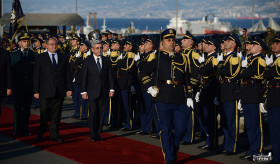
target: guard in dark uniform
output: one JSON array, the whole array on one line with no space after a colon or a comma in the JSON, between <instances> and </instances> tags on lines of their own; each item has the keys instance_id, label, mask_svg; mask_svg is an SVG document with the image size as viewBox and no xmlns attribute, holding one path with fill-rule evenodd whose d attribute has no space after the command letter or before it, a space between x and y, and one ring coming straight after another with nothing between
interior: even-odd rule
<instances>
[{"instance_id":1,"label":"guard in dark uniform","mask_svg":"<svg viewBox=\"0 0 280 164\"><path fill-rule=\"evenodd\" d=\"M61 53L63 53L67 54L69 51L69 47L68 43L66 39L66 36L63 34L58 34L58 48Z\"/></svg>"},{"instance_id":2,"label":"guard in dark uniform","mask_svg":"<svg viewBox=\"0 0 280 164\"><path fill-rule=\"evenodd\" d=\"M263 41L259 37L252 42L252 46L250 49L250 56L245 58L242 62L242 70L240 74L241 82L240 97L242 105L244 117L244 120L247 132L249 143L250 145L249 152L243 156L241 158L253 161L253 155L261 155L263 151L263 134L262 119L260 105L263 96L264 90L264 86L262 85L263 75L266 66L266 62L262 53L267 47Z\"/></svg>"},{"instance_id":3,"label":"guard in dark uniform","mask_svg":"<svg viewBox=\"0 0 280 164\"><path fill-rule=\"evenodd\" d=\"M141 90L143 99L144 100L143 104L142 109L140 112L141 118L141 130L136 134L142 135L146 135L150 133L152 129L152 125L153 121L153 119L156 127L157 132L157 136L159 132L158 129L159 123L156 112L154 107L155 107L154 101L152 95L147 92L149 87L153 84L154 84L154 76L156 61L156 55L154 51L155 49L155 41L151 38L147 38L144 42L144 51L146 52L140 55L140 59L141 60L137 61L138 74L141 86Z\"/></svg>"},{"instance_id":4,"label":"guard in dark uniform","mask_svg":"<svg viewBox=\"0 0 280 164\"><path fill-rule=\"evenodd\" d=\"M76 54L74 58L73 57L70 63L70 69L72 74L73 80L73 86L74 90L72 95L72 99L74 104L75 114L74 112L73 118L75 118L83 120L87 120L88 116L88 104L87 100L83 99L82 98L81 93L82 73L83 63L87 56L87 52L89 49L89 44L88 42L84 42L79 46L79 50ZM82 112L80 112L80 107L82 107Z\"/></svg>"},{"instance_id":5,"label":"guard in dark uniform","mask_svg":"<svg viewBox=\"0 0 280 164\"><path fill-rule=\"evenodd\" d=\"M182 45L182 53L186 58L188 61L188 69L190 77L190 80L191 86L193 90L193 100L198 90L199 82L199 65L200 65L198 60L199 58L199 54L195 52L194 48L193 50L196 41L193 35L188 31L186 31L186 33L182 39L181 41ZM186 126L187 126L187 130L185 135L180 144L184 145L188 145L193 143L195 139L194 132L195 134L195 121L194 112L191 108L187 110L191 113L187 116L189 116L189 118L187 118L188 122ZM196 101L195 103L195 109L196 107Z\"/></svg>"},{"instance_id":6,"label":"guard in dark uniform","mask_svg":"<svg viewBox=\"0 0 280 164\"><path fill-rule=\"evenodd\" d=\"M103 52L102 56L107 57L111 56L110 55L111 50L110 49L110 41L108 40L104 40L106 41L102 41L103 48Z\"/></svg>"},{"instance_id":7,"label":"guard in dark uniform","mask_svg":"<svg viewBox=\"0 0 280 164\"><path fill-rule=\"evenodd\" d=\"M270 136L270 141L272 146L273 160L272 162L276 163L280 163L280 133L279 129L280 125L280 94L280 41L280 35L278 35L273 42L272 47L272 51L275 53L276 59L273 63L266 67L263 77L268 81L267 87L268 89L266 101L266 105L268 116L268 120Z\"/></svg>"},{"instance_id":8,"label":"guard in dark uniform","mask_svg":"<svg viewBox=\"0 0 280 164\"><path fill-rule=\"evenodd\" d=\"M241 60L236 51L237 47L240 47L241 45L237 35L232 32L225 40L223 49L224 47L225 55L221 54L217 56L218 66L218 72L220 84L220 100L222 107L220 112L221 120L221 126L223 127L224 135L224 147L222 153L226 155L233 155L237 153L237 143L239 128L239 111L237 107L239 97L238 96L239 91L240 87L238 83L239 75L241 68Z\"/></svg>"},{"instance_id":9,"label":"guard in dark uniform","mask_svg":"<svg viewBox=\"0 0 280 164\"><path fill-rule=\"evenodd\" d=\"M42 47L43 40L39 38L34 38L33 41L34 41L33 46L34 44L34 51L38 54L40 54L44 52L44 49Z\"/></svg>"},{"instance_id":10,"label":"guard in dark uniform","mask_svg":"<svg viewBox=\"0 0 280 164\"><path fill-rule=\"evenodd\" d=\"M69 57L70 55L69 62L69 63L74 59L78 51L79 51L80 39L77 35L74 35L72 38L70 44L71 42L71 48L69 52Z\"/></svg>"},{"instance_id":11,"label":"guard in dark uniform","mask_svg":"<svg viewBox=\"0 0 280 164\"><path fill-rule=\"evenodd\" d=\"M217 99L219 92L219 82L216 78L217 72L217 55L216 51L219 47L219 42L212 38L209 38L206 43L204 47L204 52L207 54L202 54L202 55L199 60L200 60L201 65L200 66L201 84L199 90L199 91L196 96L199 100L196 100L200 103L198 105L204 119L204 123L205 129L209 135L209 136L206 141L205 145L204 145L200 147L199 148L210 151L210 150L214 150L218 148L218 130L217 113L218 115L217 107L214 103L214 100ZM203 55L207 55L206 57Z\"/></svg>"},{"instance_id":12,"label":"guard in dark uniform","mask_svg":"<svg viewBox=\"0 0 280 164\"><path fill-rule=\"evenodd\" d=\"M12 74L10 60L10 56L9 52L5 50L6 49L0 47L0 78L1 76L0 83L0 117L1 115L1 107L2 109L1 103L3 98L12 94ZM0 41L1 43L1 39Z\"/></svg>"},{"instance_id":13,"label":"guard in dark uniform","mask_svg":"<svg viewBox=\"0 0 280 164\"><path fill-rule=\"evenodd\" d=\"M118 67L117 76L117 84L120 91L120 95L124 114L124 124L122 128L119 130L124 131L126 131L131 130L132 126L132 121L133 119L131 114L133 112L130 104L134 103L128 100L132 100L129 98L130 92L131 87L134 88L133 80L135 79L136 71L134 60L135 55L132 51L133 45L132 41L128 40L125 43L124 48L124 52L117 63L117 69Z\"/></svg>"},{"instance_id":14,"label":"guard in dark uniform","mask_svg":"<svg viewBox=\"0 0 280 164\"><path fill-rule=\"evenodd\" d=\"M192 90L190 85L190 81L188 69L187 60L185 56L174 52L175 46L175 41L176 31L173 29L165 29L161 34L161 52L156 60L159 66L156 70L155 75L155 86L148 88L148 92L155 97L156 105L156 109L159 117L160 131L160 137L162 148L162 150L166 163L176 163L177 157L177 153L179 149L179 144L184 135L186 128L187 119L189 113L187 109L186 102L187 102L188 107L193 107L192 94Z\"/></svg>"},{"instance_id":15,"label":"guard in dark uniform","mask_svg":"<svg viewBox=\"0 0 280 164\"><path fill-rule=\"evenodd\" d=\"M30 108L32 103L33 95L33 70L35 59L35 53L30 48L30 37L27 33L23 33L18 37L20 48L18 51L11 53L11 62L13 78L14 82L13 85L13 89L15 97L15 104L14 108L15 112L14 122L15 122L14 132L16 136L25 136L30 134L28 130L28 126L30 114Z\"/></svg>"}]
</instances>

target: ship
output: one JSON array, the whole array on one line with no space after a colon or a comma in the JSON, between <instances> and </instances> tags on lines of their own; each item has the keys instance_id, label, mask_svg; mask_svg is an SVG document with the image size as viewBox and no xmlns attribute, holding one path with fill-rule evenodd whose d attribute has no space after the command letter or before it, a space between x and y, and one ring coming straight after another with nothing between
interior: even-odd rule
<instances>
[{"instance_id":1,"label":"ship","mask_svg":"<svg viewBox=\"0 0 280 164\"><path fill-rule=\"evenodd\" d=\"M190 31L193 35L212 34L224 34L230 32L231 28L231 24L228 22L220 22L218 17L217 17L212 14L211 14L202 18L202 20L198 20L188 21L184 19L180 16L176 18L176 17L171 18L168 25L167 24L167 28L172 28L176 30L177 31L177 35L184 35L184 34L186 30ZM211 15L213 18L211 21L209 18Z\"/></svg>"}]
</instances>

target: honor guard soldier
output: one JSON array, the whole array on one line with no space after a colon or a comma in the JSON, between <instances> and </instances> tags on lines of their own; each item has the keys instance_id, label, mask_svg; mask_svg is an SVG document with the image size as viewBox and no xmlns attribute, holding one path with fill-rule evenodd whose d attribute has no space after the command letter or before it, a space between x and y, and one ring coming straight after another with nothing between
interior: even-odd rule
<instances>
[{"instance_id":1,"label":"honor guard soldier","mask_svg":"<svg viewBox=\"0 0 280 164\"><path fill-rule=\"evenodd\" d=\"M111 53L110 48L110 41L108 40L104 40L106 41L102 41L103 47L103 54L101 54L105 57L109 57L110 55L110 51Z\"/></svg>"},{"instance_id":2,"label":"honor guard soldier","mask_svg":"<svg viewBox=\"0 0 280 164\"><path fill-rule=\"evenodd\" d=\"M188 31L186 31L186 33L182 39L181 42L182 50L182 54L185 56L188 61L188 69L190 77L190 80L191 86L193 90L193 94L194 94L192 98L195 96L198 88L199 82L199 76L198 78L199 70L199 65L200 65L198 60L199 58L199 54L195 52L193 48L194 48L195 42L196 41L193 35ZM183 139L180 144L184 145L188 145L193 143L195 138L194 133L195 133L194 130L195 125L193 124L195 123L194 114L192 110L190 109L187 110L191 113L189 116L187 126L187 130L185 135ZM196 109L196 104L195 107Z\"/></svg>"},{"instance_id":3,"label":"honor guard soldier","mask_svg":"<svg viewBox=\"0 0 280 164\"><path fill-rule=\"evenodd\" d=\"M124 110L124 124L122 128L119 130L123 131L127 131L132 129L132 120L131 115L132 111L130 103L133 103L129 101L130 90L132 91L131 93L135 92L133 81L134 79L135 81L136 70L135 66L134 61L135 54L132 51L133 45L132 41L128 40L127 40L124 45L123 49L124 53L118 58L120 59L117 63L117 69L118 67L117 76L117 85L120 91L120 96L122 101L122 105Z\"/></svg>"},{"instance_id":4,"label":"honor guard soldier","mask_svg":"<svg viewBox=\"0 0 280 164\"><path fill-rule=\"evenodd\" d=\"M175 51L176 53L180 53L181 51L181 41L180 40L176 40L175 43Z\"/></svg>"},{"instance_id":5,"label":"honor guard soldier","mask_svg":"<svg viewBox=\"0 0 280 164\"><path fill-rule=\"evenodd\" d=\"M102 42L103 40L103 42L107 40L108 38L108 33L102 33L100 34L101 40Z\"/></svg>"},{"instance_id":6,"label":"honor guard soldier","mask_svg":"<svg viewBox=\"0 0 280 164\"><path fill-rule=\"evenodd\" d=\"M111 97L106 100L104 118L104 123L105 125L109 125L113 128L117 128L119 126L120 120L119 121L120 117L119 118L120 109L118 103L118 96L119 92L117 84L117 70L118 72L117 64L118 60L119 62L119 57L121 53L120 50L120 44L119 40L115 40L109 41L111 40L107 39L107 42L111 42L110 46L111 44L110 50L111 48L110 54L108 57L110 61L110 63L112 67L113 81L114 79L115 96L113 97Z\"/></svg>"},{"instance_id":7,"label":"honor guard soldier","mask_svg":"<svg viewBox=\"0 0 280 164\"><path fill-rule=\"evenodd\" d=\"M42 47L43 40L39 38L34 38L33 41L34 41L33 46L34 44L34 51L38 54L40 54L44 52L44 49Z\"/></svg>"},{"instance_id":8,"label":"honor guard soldier","mask_svg":"<svg viewBox=\"0 0 280 164\"><path fill-rule=\"evenodd\" d=\"M4 97L9 96L12 94L12 84L13 86L12 79L12 73L11 66L10 55L8 51L3 48L0 47L0 78L1 76L0 83L0 117L1 115L2 101ZM0 44L1 42L1 37L0 39Z\"/></svg>"},{"instance_id":9,"label":"honor guard soldier","mask_svg":"<svg viewBox=\"0 0 280 164\"><path fill-rule=\"evenodd\" d=\"M216 52L219 48L219 42L212 38L209 38L203 48L206 56L206 58L203 53L199 60L200 64L201 63L200 67L201 83L199 90L195 96L196 102L199 102L198 106L203 116L205 128L209 136L206 141L205 145L198 147L208 151L218 149L218 131L217 112L218 114L217 107L218 104L214 104L215 99L217 99L219 92L219 82L216 78L217 72L217 52Z\"/></svg>"},{"instance_id":10,"label":"honor guard soldier","mask_svg":"<svg viewBox=\"0 0 280 164\"><path fill-rule=\"evenodd\" d=\"M250 146L248 153L240 157L252 161L253 161L253 156L261 155L263 151L263 136L262 119L260 105L263 95L263 90L264 86L262 85L263 75L266 66L266 62L262 53L265 50L267 50L267 47L263 41L259 38L258 38L253 41L251 46L250 51L251 56L245 58L242 62L242 70L240 74L241 83L240 96L241 101L243 110L245 126L246 126L247 133Z\"/></svg>"},{"instance_id":11,"label":"honor guard soldier","mask_svg":"<svg viewBox=\"0 0 280 164\"><path fill-rule=\"evenodd\" d=\"M11 62L13 77L13 92L15 96L15 104L14 111L15 109L14 120L15 125L14 128L14 132L16 136L23 136L30 135L28 128L29 119L30 115L30 108L32 103L33 97L33 70L35 59L35 53L30 48L30 37L28 33L23 33L18 37L20 48L20 50L11 53Z\"/></svg>"},{"instance_id":12,"label":"honor guard soldier","mask_svg":"<svg viewBox=\"0 0 280 164\"><path fill-rule=\"evenodd\" d=\"M80 39L77 35L73 35L73 36L70 42L71 44L71 48L69 53L70 57L69 61L70 63L72 59L76 57L75 56L79 50L80 40Z\"/></svg>"},{"instance_id":13,"label":"honor guard soldier","mask_svg":"<svg viewBox=\"0 0 280 164\"><path fill-rule=\"evenodd\" d=\"M220 112L221 118L221 126L223 127L224 135L224 147L222 153L226 155L233 155L237 153L237 143L239 127L239 111L237 107L239 96L238 98L238 94L240 87L238 83L239 75L241 68L241 59L237 54L236 49L241 46L239 39L237 35L232 33L225 39L224 44L224 51L226 52L225 56L222 54L218 55L217 59L218 63L218 72L220 84L220 100L222 107Z\"/></svg>"},{"instance_id":14,"label":"honor guard soldier","mask_svg":"<svg viewBox=\"0 0 280 164\"><path fill-rule=\"evenodd\" d=\"M144 45L143 48L145 53L143 53L139 56L140 58L137 62L138 74L140 82L141 88L141 93L144 101L143 104L142 109L140 112L141 126L141 130L136 134L142 135L146 135L150 133L151 132L153 120L155 124L157 132L156 133L157 137L159 134L159 124L157 115L154 107L155 107L154 101L152 95L147 92L149 87L153 85L154 83L154 77L156 61L155 46L155 42L152 38L148 38L144 41ZM141 47L139 46L141 51Z\"/></svg>"},{"instance_id":15,"label":"honor guard soldier","mask_svg":"<svg viewBox=\"0 0 280 164\"><path fill-rule=\"evenodd\" d=\"M68 53L69 50L69 46L67 42L66 37L64 34L58 34L58 48L61 53Z\"/></svg>"},{"instance_id":16,"label":"honor guard soldier","mask_svg":"<svg viewBox=\"0 0 280 164\"><path fill-rule=\"evenodd\" d=\"M192 93L190 81L186 56L179 53L175 53L175 41L176 31L173 29L165 29L161 34L161 46L160 51L156 59L157 62L155 75L155 86L148 87L148 92L155 98L156 104L156 109L159 117L160 137L162 145L162 150L166 163L176 163L177 157L177 153L179 149L179 144L185 133L188 114L190 114L187 109L187 106L193 108Z\"/></svg>"},{"instance_id":17,"label":"honor guard soldier","mask_svg":"<svg viewBox=\"0 0 280 164\"><path fill-rule=\"evenodd\" d=\"M276 56L276 60L274 62L266 63L269 64L266 68L263 76L268 82L267 86L268 90L266 100L266 105L268 117L268 121L270 137L270 141L272 146L272 152L273 158L272 163L280 163L280 133L279 129L280 125L280 118L279 120L280 114L280 83L280 35L278 35L273 42L272 46L272 50Z\"/></svg>"},{"instance_id":18,"label":"honor guard soldier","mask_svg":"<svg viewBox=\"0 0 280 164\"><path fill-rule=\"evenodd\" d=\"M83 42L79 47L79 51L76 53L74 59L73 57L70 63L70 69L72 74L73 80L73 93L72 98L74 105L75 112L73 116L70 117L73 118L84 120L87 120L88 116L88 105L87 100L83 99L82 98L81 93L82 73L83 63L87 56L87 52L89 49L89 43L87 42ZM82 112L80 115L80 106L82 106Z\"/></svg>"}]
</instances>

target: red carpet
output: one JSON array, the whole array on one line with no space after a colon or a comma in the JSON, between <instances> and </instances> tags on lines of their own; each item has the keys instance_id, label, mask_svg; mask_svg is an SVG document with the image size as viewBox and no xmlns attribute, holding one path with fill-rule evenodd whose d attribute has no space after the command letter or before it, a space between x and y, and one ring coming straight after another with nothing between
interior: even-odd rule
<instances>
[{"instance_id":1,"label":"red carpet","mask_svg":"<svg viewBox=\"0 0 280 164\"><path fill-rule=\"evenodd\" d=\"M81 163L119 163L123 164L142 163L164 163L164 161L161 148L160 147L137 141L118 136L113 135L109 133L102 133L102 137L106 140L103 142L89 142L89 133L88 128L76 126L76 125L65 123L61 123L60 130L60 134L64 141L65 142L60 143L49 141L48 142L49 136L48 132L44 135L44 139L41 143L36 141L36 136L38 129L40 116L32 115L31 114L29 127L32 134L32 136L17 138L17 140L22 141L29 144L34 146L56 154L75 161ZM0 121L0 133L7 136L12 137L13 127L13 116L14 114L12 109L4 108L2 110L2 115ZM219 162L207 160L208 159L199 158L183 153L178 153L178 163L190 163L197 164L201 163L214 164Z\"/></svg>"}]
</instances>

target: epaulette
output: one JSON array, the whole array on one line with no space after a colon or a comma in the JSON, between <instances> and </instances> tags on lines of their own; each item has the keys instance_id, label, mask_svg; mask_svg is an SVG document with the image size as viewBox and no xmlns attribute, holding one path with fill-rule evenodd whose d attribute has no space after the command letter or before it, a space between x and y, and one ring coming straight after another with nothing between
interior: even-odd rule
<instances>
[{"instance_id":1,"label":"epaulette","mask_svg":"<svg viewBox=\"0 0 280 164\"><path fill-rule=\"evenodd\" d=\"M148 58L147 61L148 62L149 62L155 59L156 58L156 54L154 53L150 53Z\"/></svg>"},{"instance_id":2,"label":"epaulette","mask_svg":"<svg viewBox=\"0 0 280 164\"><path fill-rule=\"evenodd\" d=\"M192 51L192 55L194 59L198 60L199 58L199 53L198 53L194 51Z\"/></svg>"},{"instance_id":3,"label":"epaulette","mask_svg":"<svg viewBox=\"0 0 280 164\"><path fill-rule=\"evenodd\" d=\"M263 66L261 67L266 67L266 61L264 57L259 57L258 60L259 65Z\"/></svg>"},{"instance_id":4,"label":"epaulette","mask_svg":"<svg viewBox=\"0 0 280 164\"><path fill-rule=\"evenodd\" d=\"M133 58L134 60L135 54L132 52L128 52L127 55L128 58Z\"/></svg>"},{"instance_id":5,"label":"epaulette","mask_svg":"<svg viewBox=\"0 0 280 164\"><path fill-rule=\"evenodd\" d=\"M120 53L118 52L120 51L111 51L110 56L113 57L118 57Z\"/></svg>"}]
</instances>

